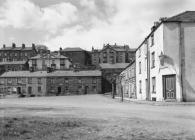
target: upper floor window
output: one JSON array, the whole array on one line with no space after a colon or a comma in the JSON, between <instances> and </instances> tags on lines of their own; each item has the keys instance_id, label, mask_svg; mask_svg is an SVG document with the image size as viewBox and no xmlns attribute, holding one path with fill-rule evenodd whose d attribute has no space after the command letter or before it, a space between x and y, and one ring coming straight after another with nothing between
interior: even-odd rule
<instances>
[{"instance_id":1,"label":"upper floor window","mask_svg":"<svg viewBox=\"0 0 195 140\"><path fill-rule=\"evenodd\" d=\"M138 53L138 57L142 56L141 55L141 48L139 48Z\"/></svg>"},{"instance_id":2,"label":"upper floor window","mask_svg":"<svg viewBox=\"0 0 195 140\"><path fill-rule=\"evenodd\" d=\"M93 80L92 78L92 83L95 84L96 84L97 80L94 78Z\"/></svg>"},{"instance_id":3,"label":"upper floor window","mask_svg":"<svg viewBox=\"0 0 195 140\"><path fill-rule=\"evenodd\" d=\"M60 65L65 65L65 59L60 59Z\"/></svg>"},{"instance_id":4,"label":"upper floor window","mask_svg":"<svg viewBox=\"0 0 195 140\"><path fill-rule=\"evenodd\" d=\"M32 65L37 65L37 61L36 60L32 60Z\"/></svg>"},{"instance_id":5,"label":"upper floor window","mask_svg":"<svg viewBox=\"0 0 195 140\"><path fill-rule=\"evenodd\" d=\"M139 74L141 74L141 62L139 62Z\"/></svg>"},{"instance_id":6,"label":"upper floor window","mask_svg":"<svg viewBox=\"0 0 195 140\"><path fill-rule=\"evenodd\" d=\"M155 93L156 93L156 77L152 77L152 92Z\"/></svg>"},{"instance_id":7,"label":"upper floor window","mask_svg":"<svg viewBox=\"0 0 195 140\"><path fill-rule=\"evenodd\" d=\"M52 64L55 64L55 60L52 60Z\"/></svg>"},{"instance_id":8,"label":"upper floor window","mask_svg":"<svg viewBox=\"0 0 195 140\"><path fill-rule=\"evenodd\" d=\"M145 57L145 72L147 69L147 57Z\"/></svg>"},{"instance_id":9,"label":"upper floor window","mask_svg":"<svg viewBox=\"0 0 195 140\"><path fill-rule=\"evenodd\" d=\"M150 55L152 55L151 58L151 63L152 61L151 67L154 68L155 66L155 52L154 52Z\"/></svg>"},{"instance_id":10,"label":"upper floor window","mask_svg":"<svg viewBox=\"0 0 195 140\"><path fill-rule=\"evenodd\" d=\"M152 34L151 37L151 46L155 45L154 44L154 34Z\"/></svg>"},{"instance_id":11,"label":"upper floor window","mask_svg":"<svg viewBox=\"0 0 195 140\"><path fill-rule=\"evenodd\" d=\"M38 84L42 84L42 79L40 78L38 78Z\"/></svg>"},{"instance_id":12,"label":"upper floor window","mask_svg":"<svg viewBox=\"0 0 195 140\"><path fill-rule=\"evenodd\" d=\"M28 84L32 84L32 78L28 78Z\"/></svg>"}]
</instances>

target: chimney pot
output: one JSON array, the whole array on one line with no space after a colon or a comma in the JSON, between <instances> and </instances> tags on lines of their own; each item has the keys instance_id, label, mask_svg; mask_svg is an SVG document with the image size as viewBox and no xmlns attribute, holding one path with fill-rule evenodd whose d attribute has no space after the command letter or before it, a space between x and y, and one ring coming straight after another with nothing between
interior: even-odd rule
<instances>
[{"instance_id":1,"label":"chimney pot","mask_svg":"<svg viewBox=\"0 0 195 140\"><path fill-rule=\"evenodd\" d=\"M25 48L25 44L22 44L22 48Z\"/></svg>"},{"instance_id":2,"label":"chimney pot","mask_svg":"<svg viewBox=\"0 0 195 140\"><path fill-rule=\"evenodd\" d=\"M35 45L36 44L32 43L32 48L35 49Z\"/></svg>"},{"instance_id":3,"label":"chimney pot","mask_svg":"<svg viewBox=\"0 0 195 140\"><path fill-rule=\"evenodd\" d=\"M12 43L12 48L15 48L16 46L16 44L14 43Z\"/></svg>"}]
</instances>

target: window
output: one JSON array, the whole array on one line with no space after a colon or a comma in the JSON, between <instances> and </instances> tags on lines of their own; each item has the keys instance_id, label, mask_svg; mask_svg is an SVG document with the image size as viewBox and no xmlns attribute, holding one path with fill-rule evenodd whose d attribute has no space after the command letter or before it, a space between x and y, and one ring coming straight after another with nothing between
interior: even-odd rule
<instances>
[{"instance_id":1,"label":"window","mask_svg":"<svg viewBox=\"0 0 195 140\"><path fill-rule=\"evenodd\" d=\"M139 74L141 74L141 62L139 62Z\"/></svg>"},{"instance_id":2,"label":"window","mask_svg":"<svg viewBox=\"0 0 195 140\"><path fill-rule=\"evenodd\" d=\"M151 65L153 69L155 66L155 52L153 52L152 55L151 60L152 58L152 65Z\"/></svg>"},{"instance_id":3,"label":"window","mask_svg":"<svg viewBox=\"0 0 195 140\"><path fill-rule=\"evenodd\" d=\"M142 56L141 55L141 48L139 48L138 53L138 57Z\"/></svg>"},{"instance_id":4,"label":"window","mask_svg":"<svg viewBox=\"0 0 195 140\"><path fill-rule=\"evenodd\" d=\"M97 82L95 78L92 80L93 85L94 84L96 84L96 82Z\"/></svg>"},{"instance_id":5,"label":"window","mask_svg":"<svg viewBox=\"0 0 195 140\"><path fill-rule=\"evenodd\" d=\"M152 92L155 93L156 93L156 77L152 77Z\"/></svg>"},{"instance_id":6,"label":"window","mask_svg":"<svg viewBox=\"0 0 195 140\"><path fill-rule=\"evenodd\" d=\"M41 86L38 86L38 92L42 92L42 90Z\"/></svg>"},{"instance_id":7,"label":"window","mask_svg":"<svg viewBox=\"0 0 195 140\"><path fill-rule=\"evenodd\" d=\"M151 46L155 45L154 44L154 34L152 34L151 37Z\"/></svg>"},{"instance_id":8,"label":"window","mask_svg":"<svg viewBox=\"0 0 195 140\"><path fill-rule=\"evenodd\" d=\"M69 82L67 78L65 78L64 81L67 85Z\"/></svg>"},{"instance_id":9,"label":"window","mask_svg":"<svg viewBox=\"0 0 195 140\"><path fill-rule=\"evenodd\" d=\"M38 84L42 84L42 79L40 78L38 78Z\"/></svg>"},{"instance_id":10,"label":"window","mask_svg":"<svg viewBox=\"0 0 195 140\"><path fill-rule=\"evenodd\" d=\"M32 78L28 78L28 84L32 84Z\"/></svg>"},{"instance_id":11,"label":"window","mask_svg":"<svg viewBox=\"0 0 195 140\"><path fill-rule=\"evenodd\" d=\"M145 57L145 72L147 69L147 57Z\"/></svg>"},{"instance_id":12,"label":"window","mask_svg":"<svg viewBox=\"0 0 195 140\"><path fill-rule=\"evenodd\" d=\"M22 79L21 78L17 78L17 83L20 84L22 83Z\"/></svg>"},{"instance_id":13,"label":"window","mask_svg":"<svg viewBox=\"0 0 195 140\"><path fill-rule=\"evenodd\" d=\"M32 60L32 65L35 66L37 65L37 61L36 60Z\"/></svg>"},{"instance_id":14,"label":"window","mask_svg":"<svg viewBox=\"0 0 195 140\"><path fill-rule=\"evenodd\" d=\"M81 84L82 82L82 80L80 79L78 79L78 83Z\"/></svg>"},{"instance_id":15,"label":"window","mask_svg":"<svg viewBox=\"0 0 195 140\"><path fill-rule=\"evenodd\" d=\"M139 84L139 92L141 95L142 91L142 81L140 79Z\"/></svg>"},{"instance_id":16,"label":"window","mask_svg":"<svg viewBox=\"0 0 195 140\"><path fill-rule=\"evenodd\" d=\"M51 78L50 81L51 84L54 84L54 78Z\"/></svg>"}]
</instances>

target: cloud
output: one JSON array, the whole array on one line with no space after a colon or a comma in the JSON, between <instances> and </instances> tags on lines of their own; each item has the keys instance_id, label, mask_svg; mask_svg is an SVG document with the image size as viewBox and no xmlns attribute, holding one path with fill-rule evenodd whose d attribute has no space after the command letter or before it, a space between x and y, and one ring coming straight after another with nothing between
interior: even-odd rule
<instances>
[{"instance_id":1,"label":"cloud","mask_svg":"<svg viewBox=\"0 0 195 140\"><path fill-rule=\"evenodd\" d=\"M42 0L39 5L39 0L7 0L0 8L0 26L8 27L12 27L23 30L24 28L31 29L34 31L28 38L35 36L35 31L45 31L45 34L41 37L39 42L42 42L47 45L51 50L55 50L61 47L81 47L90 50L92 45L96 48L102 48L103 43L108 43L127 44L134 48L138 46L148 34L153 23L161 17L169 17L187 10L194 10L195 6L195 1L193 0L129 0L49 0L50 4L45 0L44 7ZM25 35L22 35L25 40ZM19 37L15 37L16 40Z\"/></svg>"},{"instance_id":2,"label":"cloud","mask_svg":"<svg viewBox=\"0 0 195 140\"><path fill-rule=\"evenodd\" d=\"M55 33L61 27L65 25L69 25L75 21L77 20L76 11L77 13L77 8L73 5L69 3L62 2L62 3L57 4L42 8L36 5L30 1L28 0L6 0L6 1L0 8L0 26L3 27L7 27L9 26L20 29L24 28L38 30L45 30L51 33Z\"/></svg>"}]
</instances>

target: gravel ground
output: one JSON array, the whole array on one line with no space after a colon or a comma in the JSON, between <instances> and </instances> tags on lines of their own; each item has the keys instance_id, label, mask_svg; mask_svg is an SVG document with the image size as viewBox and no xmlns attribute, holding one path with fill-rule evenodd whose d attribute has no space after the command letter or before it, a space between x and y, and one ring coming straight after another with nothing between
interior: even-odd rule
<instances>
[{"instance_id":1,"label":"gravel ground","mask_svg":"<svg viewBox=\"0 0 195 140\"><path fill-rule=\"evenodd\" d=\"M195 105L170 105L165 106L146 104L138 104L131 102L122 103L119 101L100 95L84 95L82 96L50 97L19 98L1 99L0 102L0 117L1 121L0 134L2 140L24 140L28 139L35 140L78 140L100 140L120 140L137 139L141 140L150 139L171 139L169 140L176 139L183 139L194 140L195 136Z\"/></svg>"}]
</instances>

